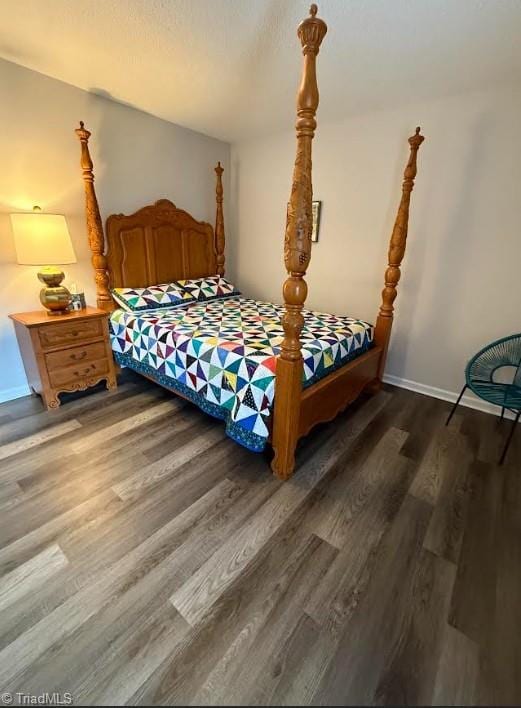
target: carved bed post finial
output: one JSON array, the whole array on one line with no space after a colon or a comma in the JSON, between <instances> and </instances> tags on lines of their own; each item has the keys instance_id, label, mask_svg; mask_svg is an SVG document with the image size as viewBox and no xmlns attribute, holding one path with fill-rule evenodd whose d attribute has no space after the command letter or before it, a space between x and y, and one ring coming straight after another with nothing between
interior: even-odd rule
<instances>
[{"instance_id":1,"label":"carved bed post finial","mask_svg":"<svg viewBox=\"0 0 521 708\"><path fill-rule=\"evenodd\" d=\"M81 144L81 164L84 183L86 216L88 236L92 264L94 269L97 295L97 307L110 312L114 307L109 288L109 283L107 269L107 260L104 254L105 248L104 234L94 184L93 163L89 152L88 143L91 133L84 127L84 123L80 120L80 127L75 130Z\"/></svg>"},{"instance_id":2,"label":"carved bed post finial","mask_svg":"<svg viewBox=\"0 0 521 708\"><path fill-rule=\"evenodd\" d=\"M315 116L319 101L316 73L316 57L328 28L324 21L316 17L317 7L314 3L310 9L310 16L299 25L297 34L301 42L304 58L301 84L297 96L297 112L296 129L297 145L292 187L288 208L284 247L284 261L288 276L283 287L285 310L282 320L284 335L276 373L275 418L273 437L273 446L276 453L271 467L277 475L284 478L290 475L294 466L294 452L296 444L302 380L302 358L300 344L300 336L304 322L302 310L307 294L307 285L304 278L311 256L312 204L311 148L316 126Z\"/></svg>"},{"instance_id":3,"label":"carved bed post finial","mask_svg":"<svg viewBox=\"0 0 521 708\"><path fill-rule=\"evenodd\" d=\"M222 175L224 170L219 161L215 168L215 172L217 176L216 187L216 212L215 235L215 242L217 269L217 274L223 276L225 271L224 267L225 261L225 233L224 226L223 203L223 194Z\"/></svg>"},{"instance_id":4,"label":"carved bed post finial","mask_svg":"<svg viewBox=\"0 0 521 708\"><path fill-rule=\"evenodd\" d=\"M386 356L389 343L394 313L394 304L397 294L397 287L401 274L400 267L405 254L408 231L410 200L417 171L417 154L420 146L425 139L420 133L421 127L417 127L414 135L408 139L410 147L410 156L404 172L401 200L399 206L390 241L388 257L388 266L385 273L385 284L382 294L382 301L375 329L375 343L383 348L378 378L381 380L385 366Z\"/></svg>"}]
</instances>

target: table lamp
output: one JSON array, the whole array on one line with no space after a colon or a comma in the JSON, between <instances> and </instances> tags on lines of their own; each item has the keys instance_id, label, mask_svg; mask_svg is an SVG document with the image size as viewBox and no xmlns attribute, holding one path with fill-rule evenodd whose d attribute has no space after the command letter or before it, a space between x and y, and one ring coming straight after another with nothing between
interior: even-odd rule
<instances>
[{"instance_id":1,"label":"table lamp","mask_svg":"<svg viewBox=\"0 0 521 708\"><path fill-rule=\"evenodd\" d=\"M15 213L10 216L15 242L18 263L24 265L34 265L43 266L38 272L38 279L45 284L40 293L40 301L47 310L49 315L59 315L66 314L72 297L69 292L61 283L65 276L59 265L75 263L76 259L64 215L42 213L40 207L33 207L33 213ZM44 265L50 263L54 265Z\"/></svg>"}]
</instances>

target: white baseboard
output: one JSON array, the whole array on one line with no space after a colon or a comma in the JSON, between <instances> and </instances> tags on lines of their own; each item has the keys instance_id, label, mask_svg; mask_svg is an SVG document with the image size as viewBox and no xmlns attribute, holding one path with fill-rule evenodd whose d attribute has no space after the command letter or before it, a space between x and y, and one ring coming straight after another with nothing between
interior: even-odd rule
<instances>
[{"instance_id":1,"label":"white baseboard","mask_svg":"<svg viewBox=\"0 0 521 708\"><path fill-rule=\"evenodd\" d=\"M422 394L453 403L457 400L460 392L453 392L388 374L384 374L383 378L384 382ZM501 408L476 397L471 394L465 394L462 398L460 405L475 409L493 415L499 416L501 412ZM513 419L515 417L510 411L505 411L505 418Z\"/></svg>"},{"instance_id":2,"label":"white baseboard","mask_svg":"<svg viewBox=\"0 0 521 708\"><path fill-rule=\"evenodd\" d=\"M0 403L2 403L16 399L21 397L26 396L31 394L31 390L27 384L26 385L11 388L0 391Z\"/></svg>"}]
</instances>

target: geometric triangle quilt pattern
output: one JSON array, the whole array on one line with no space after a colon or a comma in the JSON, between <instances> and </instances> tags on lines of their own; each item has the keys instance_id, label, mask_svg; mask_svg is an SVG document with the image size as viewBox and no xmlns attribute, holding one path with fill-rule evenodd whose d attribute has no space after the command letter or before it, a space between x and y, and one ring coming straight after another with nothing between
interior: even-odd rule
<instances>
[{"instance_id":1,"label":"geometric triangle quilt pattern","mask_svg":"<svg viewBox=\"0 0 521 708\"><path fill-rule=\"evenodd\" d=\"M186 395L204 410L226 420L228 434L246 447L258 451L264 448L269 432L269 420L274 400L276 363L283 337L281 318L284 306L248 299L241 296L189 304L179 307L136 313L117 309L110 315L110 330L112 347L118 362L142 372ZM303 386L310 385L369 348L373 343L374 329L372 325L356 319L303 310L304 326L301 334L303 362Z\"/></svg>"},{"instance_id":2,"label":"geometric triangle quilt pattern","mask_svg":"<svg viewBox=\"0 0 521 708\"><path fill-rule=\"evenodd\" d=\"M134 312L143 311L160 308L170 308L174 306L194 301L193 297L179 285L175 283L167 283L150 286L146 288L113 288L111 292L114 299L123 309Z\"/></svg>"},{"instance_id":3,"label":"geometric triangle quilt pattern","mask_svg":"<svg viewBox=\"0 0 521 708\"><path fill-rule=\"evenodd\" d=\"M195 301L206 301L225 297L233 295L240 295L240 292L235 288L233 284L220 275L215 275L202 278L176 281Z\"/></svg>"}]
</instances>

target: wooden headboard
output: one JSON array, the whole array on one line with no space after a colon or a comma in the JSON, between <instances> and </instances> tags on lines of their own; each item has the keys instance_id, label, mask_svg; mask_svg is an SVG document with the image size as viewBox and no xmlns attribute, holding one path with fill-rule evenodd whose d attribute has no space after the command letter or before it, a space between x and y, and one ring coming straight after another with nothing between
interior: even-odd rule
<instances>
[{"instance_id":1,"label":"wooden headboard","mask_svg":"<svg viewBox=\"0 0 521 708\"><path fill-rule=\"evenodd\" d=\"M169 200L161 199L153 205L144 207L132 215L117 214L109 216L106 223L107 253L107 267L109 274L110 287L142 287L181 279L202 277L215 274L217 270L214 230L210 224L197 221L188 213L178 208Z\"/></svg>"},{"instance_id":2,"label":"wooden headboard","mask_svg":"<svg viewBox=\"0 0 521 708\"><path fill-rule=\"evenodd\" d=\"M115 305L110 292L110 287L141 287L188 278L196 278L217 274L224 275L225 245L223 206L222 166L219 162L215 168L216 178L216 220L215 231L209 223L199 221L167 199L162 199L129 215L115 214L108 217L104 235L94 184L93 164L89 151L88 142L91 134L80 121L80 126L76 131L81 144L81 164L85 189L87 228L96 285L98 307L107 311L113 310Z\"/></svg>"}]
</instances>

